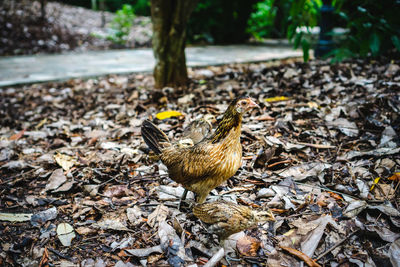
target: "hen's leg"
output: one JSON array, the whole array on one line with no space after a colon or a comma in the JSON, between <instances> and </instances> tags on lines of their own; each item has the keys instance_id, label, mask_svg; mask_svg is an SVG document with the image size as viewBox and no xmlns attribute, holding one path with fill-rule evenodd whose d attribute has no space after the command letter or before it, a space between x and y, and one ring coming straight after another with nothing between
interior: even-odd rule
<instances>
[{"instance_id":1,"label":"hen's leg","mask_svg":"<svg viewBox=\"0 0 400 267\"><path fill-rule=\"evenodd\" d=\"M180 199L178 206L178 210L182 209L181 208L182 201L184 201L186 199L188 191L187 189L184 189L184 191Z\"/></svg>"},{"instance_id":2,"label":"hen's leg","mask_svg":"<svg viewBox=\"0 0 400 267\"><path fill-rule=\"evenodd\" d=\"M227 260L228 265L231 265L231 262L229 261L234 261L238 262L241 260L237 258L233 258L228 255L226 255L225 258L226 262Z\"/></svg>"}]
</instances>

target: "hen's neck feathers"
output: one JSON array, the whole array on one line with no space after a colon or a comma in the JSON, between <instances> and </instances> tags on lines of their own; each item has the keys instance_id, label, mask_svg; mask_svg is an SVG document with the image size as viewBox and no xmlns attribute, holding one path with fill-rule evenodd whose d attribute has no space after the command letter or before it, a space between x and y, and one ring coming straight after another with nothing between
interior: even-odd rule
<instances>
[{"instance_id":1,"label":"hen's neck feathers","mask_svg":"<svg viewBox=\"0 0 400 267\"><path fill-rule=\"evenodd\" d=\"M235 105L231 104L226 111L222 119L219 123L217 128L215 132L211 137L212 143L216 143L222 140L226 137L227 137L230 131L231 130L235 128L239 127L239 131L240 130L242 119L242 115L238 112L235 109Z\"/></svg>"}]
</instances>

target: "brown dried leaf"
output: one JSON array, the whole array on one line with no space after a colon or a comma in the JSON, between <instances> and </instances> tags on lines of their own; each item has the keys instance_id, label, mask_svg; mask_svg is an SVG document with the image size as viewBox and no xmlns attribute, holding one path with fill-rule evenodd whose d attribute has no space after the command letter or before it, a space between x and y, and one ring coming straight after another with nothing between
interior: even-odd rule
<instances>
[{"instance_id":1,"label":"brown dried leaf","mask_svg":"<svg viewBox=\"0 0 400 267\"><path fill-rule=\"evenodd\" d=\"M111 185L113 186L108 186L105 190L103 194L108 197L118 197L127 196L132 194L132 192L128 187L127 185Z\"/></svg>"},{"instance_id":2,"label":"brown dried leaf","mask_svg":"<svg viewBox=\"0 0 400 267\"><path fill-rule=\"evenodd\" d=\"M257 252L260 247L261 243L261 241L253 237L245 235L245 236L242 237L238 239L236 246L240 254L247 256L257 256Z\"/></svg>"},{"instance_id":3,"label":"brown dried leaf","mask_svg":"<svg viewBox=\"0 0 400 267\"><path fill-rule=\"evenodd\" d=\"M53 172L49 178L48 182L46 185L45 190L47 191L54 190L58 188L63 184L65 183L67 179L65 175L64 174L63 169L59 168L54 171Z\"/></svg>"},{"instance_id":4,"label":"brown dried leaf","mask_svg":"<svg viewBox=\"0 0 400 267\"><path fill-rule=\"evenodd\" d=\"M321 267L321 265L320 265L314 260L302 252L297 250L293 248L288 247L280 246L280 248L286 251L304 261L308 266L313 267Z\"/></svg>"},{"instance_id":5,"label":"brown dried leaf","mask_svg":"<svg viewBox=\"0 0 400 267\"><path fill-rule=\"evenodd\" d=\"M169 211L168 207L167 207L162 204L161 204L156 207L156 209L148 216L148 220L147 222L149 226L154 227L156 224L157 222L157 225L162 222L165 221L169 213Z\"/></svg>"},{"instance_id":6,"label":"brown dried leaf","mask_svg":"<svg viewBox=\"0 0 400 267\"><path fill-rule=\"evenodd\" d=\"M14 141L20 139L24 134L26 130L25 128L24 130L22 130L19 132L13 135L9 138L9 140L13 140Z\"/></svg>"}]
</instances>

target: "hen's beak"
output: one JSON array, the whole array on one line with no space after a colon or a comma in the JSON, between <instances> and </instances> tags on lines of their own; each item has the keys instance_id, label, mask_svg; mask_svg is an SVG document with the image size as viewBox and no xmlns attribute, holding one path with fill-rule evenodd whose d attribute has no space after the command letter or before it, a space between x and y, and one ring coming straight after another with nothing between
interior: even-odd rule
<instances>
[{"instance_id":1,"label":"hen's beak","mask_svg":"<svg viewBox=\"0 0 400 267\"><path fill-rule=\"evenodd\" d=\"M250 98L249 97L248 107L251 108L260 108L260 106Z\"/></svg>"}]
</instances>

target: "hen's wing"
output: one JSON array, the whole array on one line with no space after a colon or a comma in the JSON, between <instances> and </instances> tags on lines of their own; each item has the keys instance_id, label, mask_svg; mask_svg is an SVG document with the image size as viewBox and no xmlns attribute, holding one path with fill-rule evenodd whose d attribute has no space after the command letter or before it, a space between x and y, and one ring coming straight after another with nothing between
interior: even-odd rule
<instances>
[{"instance_id":1,"label":"hen's wing","mask_svg":"<svg viewBox=\"0 0 400 267\"><path fill-rule=\"evenodd\" d=\"M200 119L196 120L195 120L190 123L184 130L182 139L191 139L193 142L193 144L196 144L200 142L207 137L210 133L212 129L212 127L211 123L207 120L203 118Z\"/></svg>"},{"instance_id":2,"label":"hen's wing","mask_svg":"<svg viewBox=\"0 0 400 267\"><path fill-rule=\"evenodd\" d=\"M208 143L200 143L192 147L180 148L175 146L165 149L161 155L161 159L168 168L170 177L178 183L193 184L213 175L217 175L219 172L221 160L223 157L223 152L215 145Z\"/></svg>"}]
</instances>

